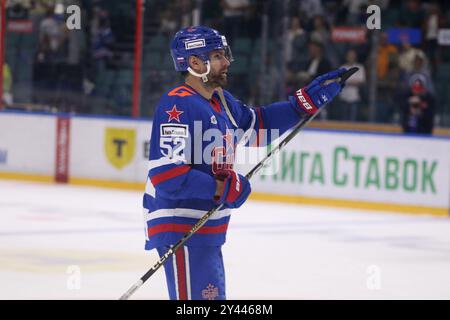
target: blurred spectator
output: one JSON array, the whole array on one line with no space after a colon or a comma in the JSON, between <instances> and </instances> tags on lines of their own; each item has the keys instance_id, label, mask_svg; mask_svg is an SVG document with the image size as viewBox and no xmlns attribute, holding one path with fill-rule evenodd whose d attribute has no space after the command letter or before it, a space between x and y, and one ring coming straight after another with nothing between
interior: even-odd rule
<instances>
[{"instance_id":1,"label":"blurred spectator","mask_svg":"<svg viewBox=\"0 0 450 320\"><path fill-rule=\"evenodd\" d=\"M424 45L426 54L430 60L434 72L437 67L438 58L437 54L438 44L438 33L440 28L446 27L447 23L447 19L445 15L441 12L439 4L434 2L429 5L429 10L427 15L425 19L424 28Z\"/></svg>"},{"instance_id":2,"label":"blurred spectator","mask_svg":"<svg viewBox=\"0 0 450 320\"><path fill-rule=\"evenodd\" d=\"M341 3L337 1L326 1L324 4L324 8L325 12L327 12L326 18L327 22L330 26L342 25L346 25L347 8L341 5Z\"/></svg>"},{"instance_id":3,"label":"blurred spectator","mask_svg":"<svg viewBox=\"0 0 450 320\"><path fill-rule=\"evenodd\" d=\"M38 53L37 58L39 62L46 63L58 63L63 61L67 55L67 31L63 16L54 14L53 10L49 9L46 13L45 18L41 22L39 28L39 36Z\"/></svg>"},{"instance_id":4,"label":"blurred spectator","mask_svg":"<svg viewBox=\"0 0 450 320\"><path fill-rule=\"evenodd\" d=\"M19 0L8 0L6 6L7 10L6 11L6 15L8 20L24 20L29 18L29 13L30 5L29 1Z\"/></svg>"},{"instance_id":5,"label":"blurred spectator","mask_svg":"<svg viewBox=\"0 0 450 320\"><path fill-rule=\"evenodd\" d=\"M329 26L326 21L324 16L319 16L314 17L311 22L313 27L309 35L310 41L320 43L322 44L323 48L324 55L329 63L330 61L331 68L336 67L342 63L339 61L339 57L333 49L333 44L330 39L331 35Z\"/></svg>"},{"instance_id":6,"label":"blurred spectator","mask_svg":"<svg viewBox=\"0 0 450 320\"><path fill-rule=\"evenodd\" d=\"M402 124L405 132L428 133L431 133L434 123L435 103L435 99L426 86L422 78L418 77L411 84L407 89L405 93L400 97L399 104L401 108L403 117L402 118Z\"/></svg>"},{"instance_id":7,"label":"blurred spectator","mask_svg":"<svg viewBox=\"0 0 450 320\"><path fill-rule=\"evenodd\" d=\"M324 54L324 47L322 43L315 41L311 41L308 45L310 60L307 62L306 69L301 71L297 74L297 78L299 82L299 87L302 87L306 85L319 75L330 71L332 67L329 61ZM327 110L324 110L320 115L320 119L327 119Z\"/></svg>"},{"instance_id":8,"label":"blurred spectator","mask_svg":"<svg viewBox=\"0 0 450 320\"><path fill-rule=\"evenodd\" d=\"M345 7L348 7L347 20L347 24L353 26L360 24L361 12L363 8L365 13L365 10L370 2L367 0L344 0L343 4L341 4Z\"/></svg>"},{"instance_id":9,"label":"blurred spectator","mask_svg":"<svg viewBox=\"0 0 450 320\"><path fill-rule=\"evenodd\" d=\"M312 41L319 42L325 45L330 42L330 31L328 26L325 20L324 16L318 15L312 19L312 29L310 34L310 38Z\"/></svg>"},{"instance_id":10,"label":"blurred spectator","mask_svg":"<svg viewBox=\"0 0 450 320\"><path fill-rule=\"evenodd\" d=\"M282 80L279 66L275 62L276 60L272 54L268 54L266 58L266 72L260 75L261 87L261 91L259 94L261 97L262 101L272 101L278 97L280 88L279 88L278 84L280 84Z\"/></svg>"},{"instance_id":11,"label":"blurred spectator","mask_svg":"<svg viewBox=\"0 0 450 320\"><path fill-rule=\"evenodd\" d=\"M297 4L299 7L302 18L303 16L308 21L314 17L314 16L323 15L324 13L324 9L321 0L297 0Z\"/></svg>"},{"instance_id":12,"label":"blurred spectator","mask_svg":"<svg viewBox=\"0 0 450 320\"><path fill-rule=\"evenodd\" d=\"M222 29L223 18L223 14L221 6L219 1L202 1L202 9L201 7L202 18L203 24L209 26L215 29Z\"/></svg>"},{"instance_id":13,"label":"blurred spectator","mask_svg":"<svg viewBox=\"0 0 450 320\"><path fill-rule=\"evenodd\" d=\"M399 56L399 65L402 72L405 73L412 71L414 67L414 61L416 56L418 55L422 57L425 61L426 65L428 63L425 57L425 53L420 49L411 46L407 35L403 35L401 40L402 42L401 52Z\"/></svg>"},{"instance_id":14,"label":"blurred spectator","mask_svg":"<svg viewBox=\"0 0 450 320\"><path fill-rule=\"evenodd\" d=\"M176 20L175 11L170 8L164 11L161 16L161 20L159 32L167 36L171 36L175 33L178 28L178 26Z\"/></svg>"},{"instance_id":15,"label":"blurred spectator","mask_svg":"<svg viewBox=\"0 0 450 320\"><path fill-rule=\"evenodd\" d=\"M286 44L286 62L289 66L295 70L299 70L306 62L305 56L304 52L306 52L307 46L307 37L306 33L302 27L300 21L300 17L292 17L290 27L288 31L288 40Z\"/></svg>"},{"instance_id":16,"label":"blurred spectator","mask_svg":"<svg viewBox=\"0 0 450 320\"><path fill-rule=\"evenodd\" d=\"M425 89L429 94L434 95L434 87L433 83L429 69L425 64L425 57L421 55L416 55L414 59L414 65L412 70L405 74L405 78L408 88L413 88L414 84L417 83L417 80L420 80L421 85L423 85Z\"/></svg>"},{"instance_id":17,"label":"blurred spectator","mask_svg":"<svg viewBox=\"0 0 450 320\"><path fill-rule=\"evenodd\" d=\"M389 66L391 66L398 63L398 50L396 46L389 43L388 41L388 37L386 33L381 33L380 40L380 44L378 50L377 59L378 57L377 64L377 75L379 80L384 80L387 75L389 70Z\"/></svg>"},{"instance_id":18,"label":"blurred spectator","mask_svg":"<svg viewBox=\"0 0 450 320\"><path fill-rule=\"evenodd\" d=\"M234 39L245 30L243 24L246 13L250 8L250 0L221 0L221 6L223 11L224 19L224 33L226 35L228 42L232 44Z\"/></svg>"},{"instance_id":19,"label":"blurred spectator","mask_svg":"<svg viewBox=\"0 0 450 320\"><path fill-rule=\"evenodd\" d=\"M330 71L331 67L330 63L325 57L323 52L324 48L322 43L314 41L311 41L308 46L309 54L310 58L307 64L306 69L298 73L298 77L300 81L300 87L306 85L312 80L319 75Z\"/></svg>"},{"instance_id":20,"label":"blurred spectator","mask_svg":"<svg viewBox=\"0 0 450 320\"><path fill-rule=\"evenodd\" d=\"M361 97L360 92L361 88L366 82L366 74L365 69L363 65L357 61L357 55L355 50L349 50L346 55L346 63L342 67L349 69L354 67L358 67L359 69L352 77L347 80L346 84L339 96L339 100L343 102L341 110L341 119L346 120L355 121L357 117L358 110L361 105Z\"/></svg>"},{"instance_id":21,"label":"blurred spectator","mask_svg":"<svg viewBox=\"0 0 450 320\"><path fill-rule=\"evenodd\" d=\"M399 114L396 107L398 98L400 99L399 85L398 85L400 77L399 54L397 47L389 43L387 34L383 32L380 35L380 44L378 48L377 61L377 68L376 70L378 79L377 96L376 121L388 123L394 121L398 121Z\"/></svg>"},{"instance_id":22,"label":"blurred spectator","mask_svg":"<svg viewBox=\"0 0 450 320\"><path fill-rule=\"evenodd\" d=\"M432 134L433 130L434 122L434 101L432 97L426 94L412 94L406 101L403 107L404 111L402 121L402 128L405 133L409 133Z\"/></svg>"},{"instance_id":23,"label":"blurred spectator","mask_svg":"<svg viewBox=\"0 0 450 320\"><path fill-rule=\"evenodd\" d=\"M50 9L52 9L55 5L55 0L30 0L30 10L32 15L36 15L40 16L45 15L46 12Z\"/></svg>"},{"instance_id":24,"label":"blurred spectator","mask_svg":"<svg viewBox=\"0 0 450 320\"><path fill-rule=\"evenodd\" d=\"M2 102L7 106L9 106L13 104L12 86L13 78L12 80L12 75L9 67L8 64L4 63L3 66L3 93Z\"/></svg>"},{"instance_id":25,"label":"blurred spectator","mask_svg":"<svg viewBox=\"0 0 450 320\"><path fill-rule=\"evenodd\" d=\"M107 66L111 63L114 53L113 55L112 47L115 42L115 38L110 26L109 13L106 9L97 9L95 17L96 22L93 24L98 27L91 29L92 49L92 55L95 62L95 74L97 75L105 70Z\"/></svg>"},{"instance_id":26,"label":"blurred spectator","mask_svg":"<svg viewBox=\"0 0 450 320\"><path fill-rule=\"evenodd\" d=\"M179 19L179 28L186 27L193 25L193 14L194 4L192 0L177 0L175 6L175 10L174 10Z\"/></svg>"},{"instance_id":27,"label":"blurred spectator","mask_svg":"<svg viewBox=\"0 0 450 320\"><path fill-rule=\"evenodd\" d=\"M246 9L244 17L245 32L244 36L252 38L259 38L261 34L261 30L262 18L261 12L263 12L264 8L264 1L253 1L251 0L248 8Z\"/></svg>"},{"instance_id":28,"label":"blurred spectator","mask_svg":"<svg viewBox=\"0 0 450 320\"><path fill-rule=\"evenodd\" d=\"M55 106L59 106L60 100L63 95L60 91L61 87L64 85L63 80L65 76L65 64L67 63L68 49L68 31L64 22L64 16L59 14L55 14L52 9L48 9L44 18L39 25L39 39L34 68L34 82L35 98L36 102Z\"/></svg>"},{"instance_id":29,"label":"blurred spectator","mask_svg":"<svg viewBox=\"0 0 450 320\"><path fill-rule=\"evenodd\" d=\"M423 24L424 20L424 13L422 9L422 5L420 0L407 0L404 6L400 11L398 23L401 27L417 28L421 28Z\"/></svg>"},{"instance_id":30,"label":"blurred spectator","mask_svg":"<svg viewBox=\"0 0 450 320\"><path fill-rule=\"evenodd\" d=\"M81 60L83 46L82 31L76 30L68 31L65 21L65 6L60 2L55 8L48 8L45 16L42 20L39 26L38 45L35 60L33 81L34 79L34 102L54 107L61 112L71 112L75 111L79 108L81 103L83 71ZM72 0L70 3L80 5L80 2Z\"/></svg>"}]
</instances>

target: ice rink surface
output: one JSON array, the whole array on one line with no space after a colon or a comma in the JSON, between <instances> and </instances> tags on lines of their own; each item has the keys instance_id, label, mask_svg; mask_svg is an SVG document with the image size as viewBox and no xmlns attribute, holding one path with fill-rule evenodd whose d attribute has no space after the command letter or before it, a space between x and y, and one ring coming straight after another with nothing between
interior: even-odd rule
<instances>
[{"instance_id":1,"label":"ice rink surface","mask_svg":"<svg viewBox=\"0 0 450 320\"><path fill-rule=\"evenodd\" d=\"M227 240L223 249L225 264L228 299L450 299L450 218L373 212L250 201L232 214ZM156 251L144 251L144 228L140 192L0 180L0 299L117 299L157 261ZM162 268L133 295L132 299L168 299Z\"/></svg>"}]
</instances>

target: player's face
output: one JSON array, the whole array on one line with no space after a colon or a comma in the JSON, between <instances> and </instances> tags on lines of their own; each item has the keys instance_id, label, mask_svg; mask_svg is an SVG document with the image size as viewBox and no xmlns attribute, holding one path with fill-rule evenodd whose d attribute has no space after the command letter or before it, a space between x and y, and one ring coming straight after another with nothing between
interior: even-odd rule
<instances>
[{"instance_id":1,"label":"player's face","mask_svg":"<svg viewBox=\"0 0 450 320\"><path fill-rule=\"evenodd\" d=\"M227 85L227 78L228 68L230 63L225 54L225 50L216 50L211 52L209 56L210 60L211 70L208 76L208 82L212 85L216 87L218 86L223 87Z\"/></svg>"}]
</instances>

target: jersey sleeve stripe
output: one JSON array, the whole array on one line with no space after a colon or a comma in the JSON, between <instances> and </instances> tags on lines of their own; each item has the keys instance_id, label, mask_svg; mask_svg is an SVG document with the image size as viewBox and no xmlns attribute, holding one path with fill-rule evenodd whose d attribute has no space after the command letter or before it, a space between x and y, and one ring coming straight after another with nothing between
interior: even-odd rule
<instances>
[{"instance_id":1,"label":"jersey sleeve stripe","mask_svg":"<svg viewBox=\"0 0 450 320\"><path fill-rule=\"evenodd\" d=\"M161 173L155 175L150 178L152 184L156 187L158 184L173 178L177 177L186 173L191 169L191 167L187 165L181 165L183 166L178 166L174 168Z\"/></svg>"}]
</instances>

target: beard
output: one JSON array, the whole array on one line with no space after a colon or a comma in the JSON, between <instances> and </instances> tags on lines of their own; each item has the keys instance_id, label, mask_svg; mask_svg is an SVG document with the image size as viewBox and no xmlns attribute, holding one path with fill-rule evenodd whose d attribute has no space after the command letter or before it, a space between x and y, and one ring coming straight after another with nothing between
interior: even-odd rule
<instances>
[{"instance_id":1,"label":"beard","mask_svg":"<svg viewBox=\"0 0 450 320\"><path fill-rule=\"evenodd\" d=\"M224 87L228 84L227 75L223 73L226 72L223 70L219 72L215 72L211 71L209 75L206 77L208 77L208 81L206 84L207 86L212 87Z\"/></svg>"}]
</instances>

